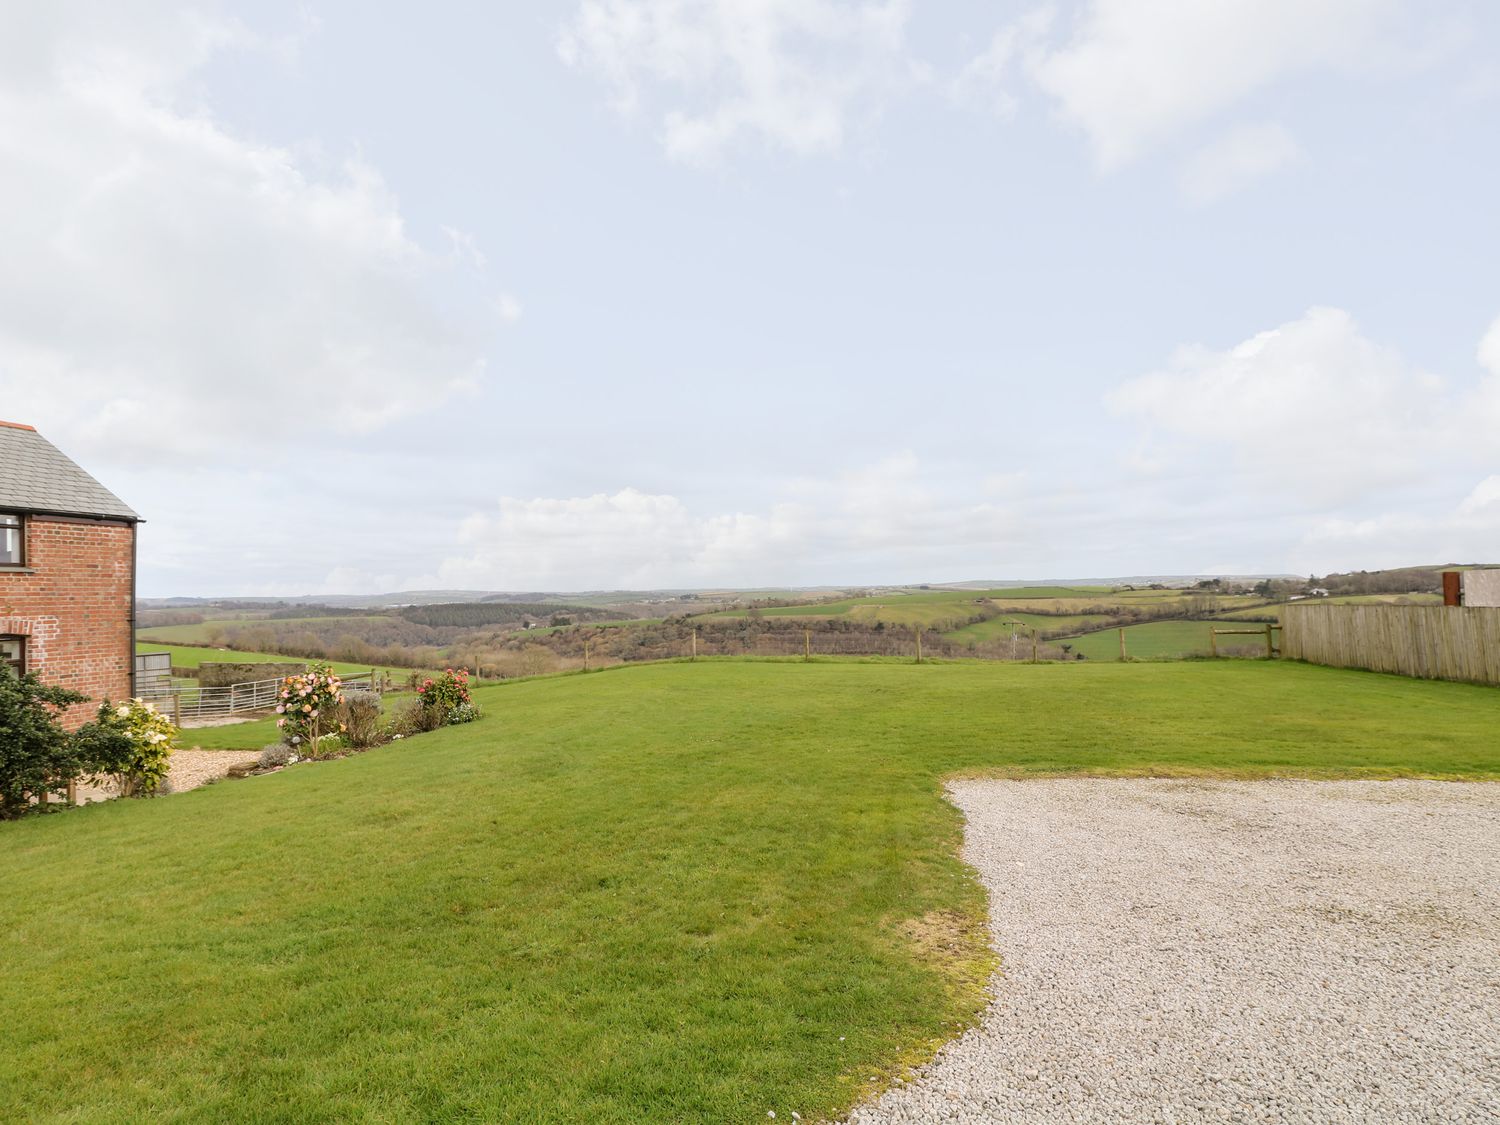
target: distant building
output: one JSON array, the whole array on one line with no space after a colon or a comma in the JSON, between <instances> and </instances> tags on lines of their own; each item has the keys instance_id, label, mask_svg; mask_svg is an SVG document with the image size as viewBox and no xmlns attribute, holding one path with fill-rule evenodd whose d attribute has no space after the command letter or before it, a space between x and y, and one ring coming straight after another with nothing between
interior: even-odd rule
<instances>
[{"instance_id":1,"label":"distant building","mask_svg":"<svg viewBox=\"0 0 1500 1125\"><path fill-rule=\"evenodd\" d=\"M100 700L129 698L134 692L134 621L137 527L141 517L29 426L0 420L0 662L18 673L35 672L42 681L86 693L93 702L73 708L64 720L72 728L83 723Z\"/></svg>"}]
</instances>

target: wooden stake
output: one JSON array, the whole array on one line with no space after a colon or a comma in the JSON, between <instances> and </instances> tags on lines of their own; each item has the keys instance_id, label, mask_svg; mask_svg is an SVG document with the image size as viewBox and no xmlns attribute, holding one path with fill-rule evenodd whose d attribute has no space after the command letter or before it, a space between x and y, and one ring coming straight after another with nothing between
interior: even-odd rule
<instances>
[{"instance_id":1,"label":"wooden stake","mask_svg":"<svg viewBox=\"0 0 1500 1125\"><path fill-rule=\"evenodd\" d=\"M698 631L696 627L692 630L692 658L695 662L697 656L698 640Z\"/></svg>"},{"instance_id":2,"label":"wooden stake","mask_svg":"<svg viewBox=\"0 0 1500 1125\"><path fill-rule=\"evenodd\" d=\"M583 669L586 673L589 669L590 647L590 641L586 640L585 644Z\"/></svg>"},{"instance_id":3,"label":"wooden stake","mask_svg":"<svg viewBox=\"0 0 1500 1125\"><path fill-rule=\"evenodd\" d=\"M1218 654L1217 649L1217 632L1211 624L1210 627L1211 656L1217 658Z\"/></svg>"},{"instance_id":4,"label":"wooden stake","mask_svg":"<svg viewBox=\"0 0 1500 1125\"><path fill-rule=\"evenodd\" d=\"M1272 659L1274 655L1272 633L1272 625L1268 622L1265 627L1265 635L1266 655L1267 659Z\"/></svg>"},{"instance_id":5,"label":"wooden stake","mask_svg":"<svg viewBox=\"0 0 1500 1125\"><path fill-rule=\"evenodd\" d=\"M1039 662L1038 649L1038 637L1036 629L1033 627L1031 632L1032 650L1032 655L1031 662L1034 664Z\"/></svg>"},{"instance_id":6,"label":"wooden stake","mask_svg":"<svg viewBox=\"0 0 1500 1125\"><path fill-rule=\"evenodd\" d=\"M921 631L920 627L916 627L916 663L920 664L922 661L922 654Z\"/></svg>"},{"instance_id":7,"label":"wooden stake","mask_svg":"<svg viewBox=\"0 0 1500 1125\"><path fill-rule=\"evenodd\" d=\"M1118 629L1119 651L1119 658L1122 662L1126 660L1126 641L1124 628Z\"/></svg>"},{"instance_id":8,"label":"wooden stake","mask_svg":"<svg viewBox=\"0 0 1500 1125\"><path fill-rule=\"evenodd\" d=\"M804 628L804 661L810 661L810 629Z\"/></svg>"}]
</instances>

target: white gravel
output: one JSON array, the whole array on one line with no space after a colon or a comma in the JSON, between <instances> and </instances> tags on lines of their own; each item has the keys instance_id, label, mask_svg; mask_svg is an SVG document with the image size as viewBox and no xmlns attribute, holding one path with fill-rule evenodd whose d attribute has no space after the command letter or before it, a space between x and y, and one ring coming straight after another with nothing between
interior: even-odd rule
<instances>
[{"instance_id":1,"label":"white gravel","mask_svg":"<svg viewBox=\"0 0 1500 1125\"><path fill-rule=\"evenodd\" d=\"M949 793L968 818L964 858L978 870L991 895L991 932L1003 965L982 1025L947 1046L933 1062L848 1118L850 1122L1500 1122L1500 785L1423 782L1219 782L1069 780L955 782Z\"/></svg>"}]
</instances>

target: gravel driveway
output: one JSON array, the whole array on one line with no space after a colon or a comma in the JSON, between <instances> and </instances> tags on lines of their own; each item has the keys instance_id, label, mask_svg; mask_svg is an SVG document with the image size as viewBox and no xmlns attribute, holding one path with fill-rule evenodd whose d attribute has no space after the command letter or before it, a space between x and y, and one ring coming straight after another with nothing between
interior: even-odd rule
<instances>
[{"instance_id":1,"label":"gravel driveway","mask_svg":"<svg viewBox=\"0 0 1500 1125\"><path fill-rule=\"evenodd\" d=\"M968 818L964 858L978 870L991 895L991 931L1003 968L982 1025L946 1047L935 1061L850 1117L850 1122L1500 1122L1500 785L1423 782L1220 782L1073 780L955 782L949 793Z\"/></svg>"},{"instance_id":2,"label":"gravel driveway","mask_svg":"<svg viewBox=\"0 0 1500 1125\"><path fill-rule=\"evenodd\" d=\"M172 793L183 793L224 777L232 766L256 762L260 751L178 749L171 755L168 775ZM112 784L91 785L85 782L77 787L77 802L84 804L111 799L117 795Z\"/></svg>"}]
</instances>

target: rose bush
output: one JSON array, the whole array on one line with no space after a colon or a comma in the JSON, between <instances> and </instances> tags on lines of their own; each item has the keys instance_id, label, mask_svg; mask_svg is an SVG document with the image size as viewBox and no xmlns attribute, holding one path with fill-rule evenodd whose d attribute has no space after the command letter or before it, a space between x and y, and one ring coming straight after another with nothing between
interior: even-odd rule
<instances>
[{"instance_id":1,"label":"rose bush","mask_svg":"<svg viewBox=\"0 0 1500 1125\"><path fill-rule=\"evenodd\" d=\"M472 700L467 670L447 668L438 678L426 678L418 688L419 705L429 718L430 727L468 722L480 717L480 712Z\"/></svg>"},{"instance_id":2,"label":"rose bush","mask_svg":"<svg viewBox=\"0 0 1500 1125\"><path fill-rule=\"evenodd\" d=\"M284 741L298 750L299 754L316 758L320 739L326 733L337 733L342 726L337 719L337 707L343 700L342 682L327 663L318 662L311 665L306 673L285 677L278 695L277 720Z\"/></svg>"}]
</instances>

